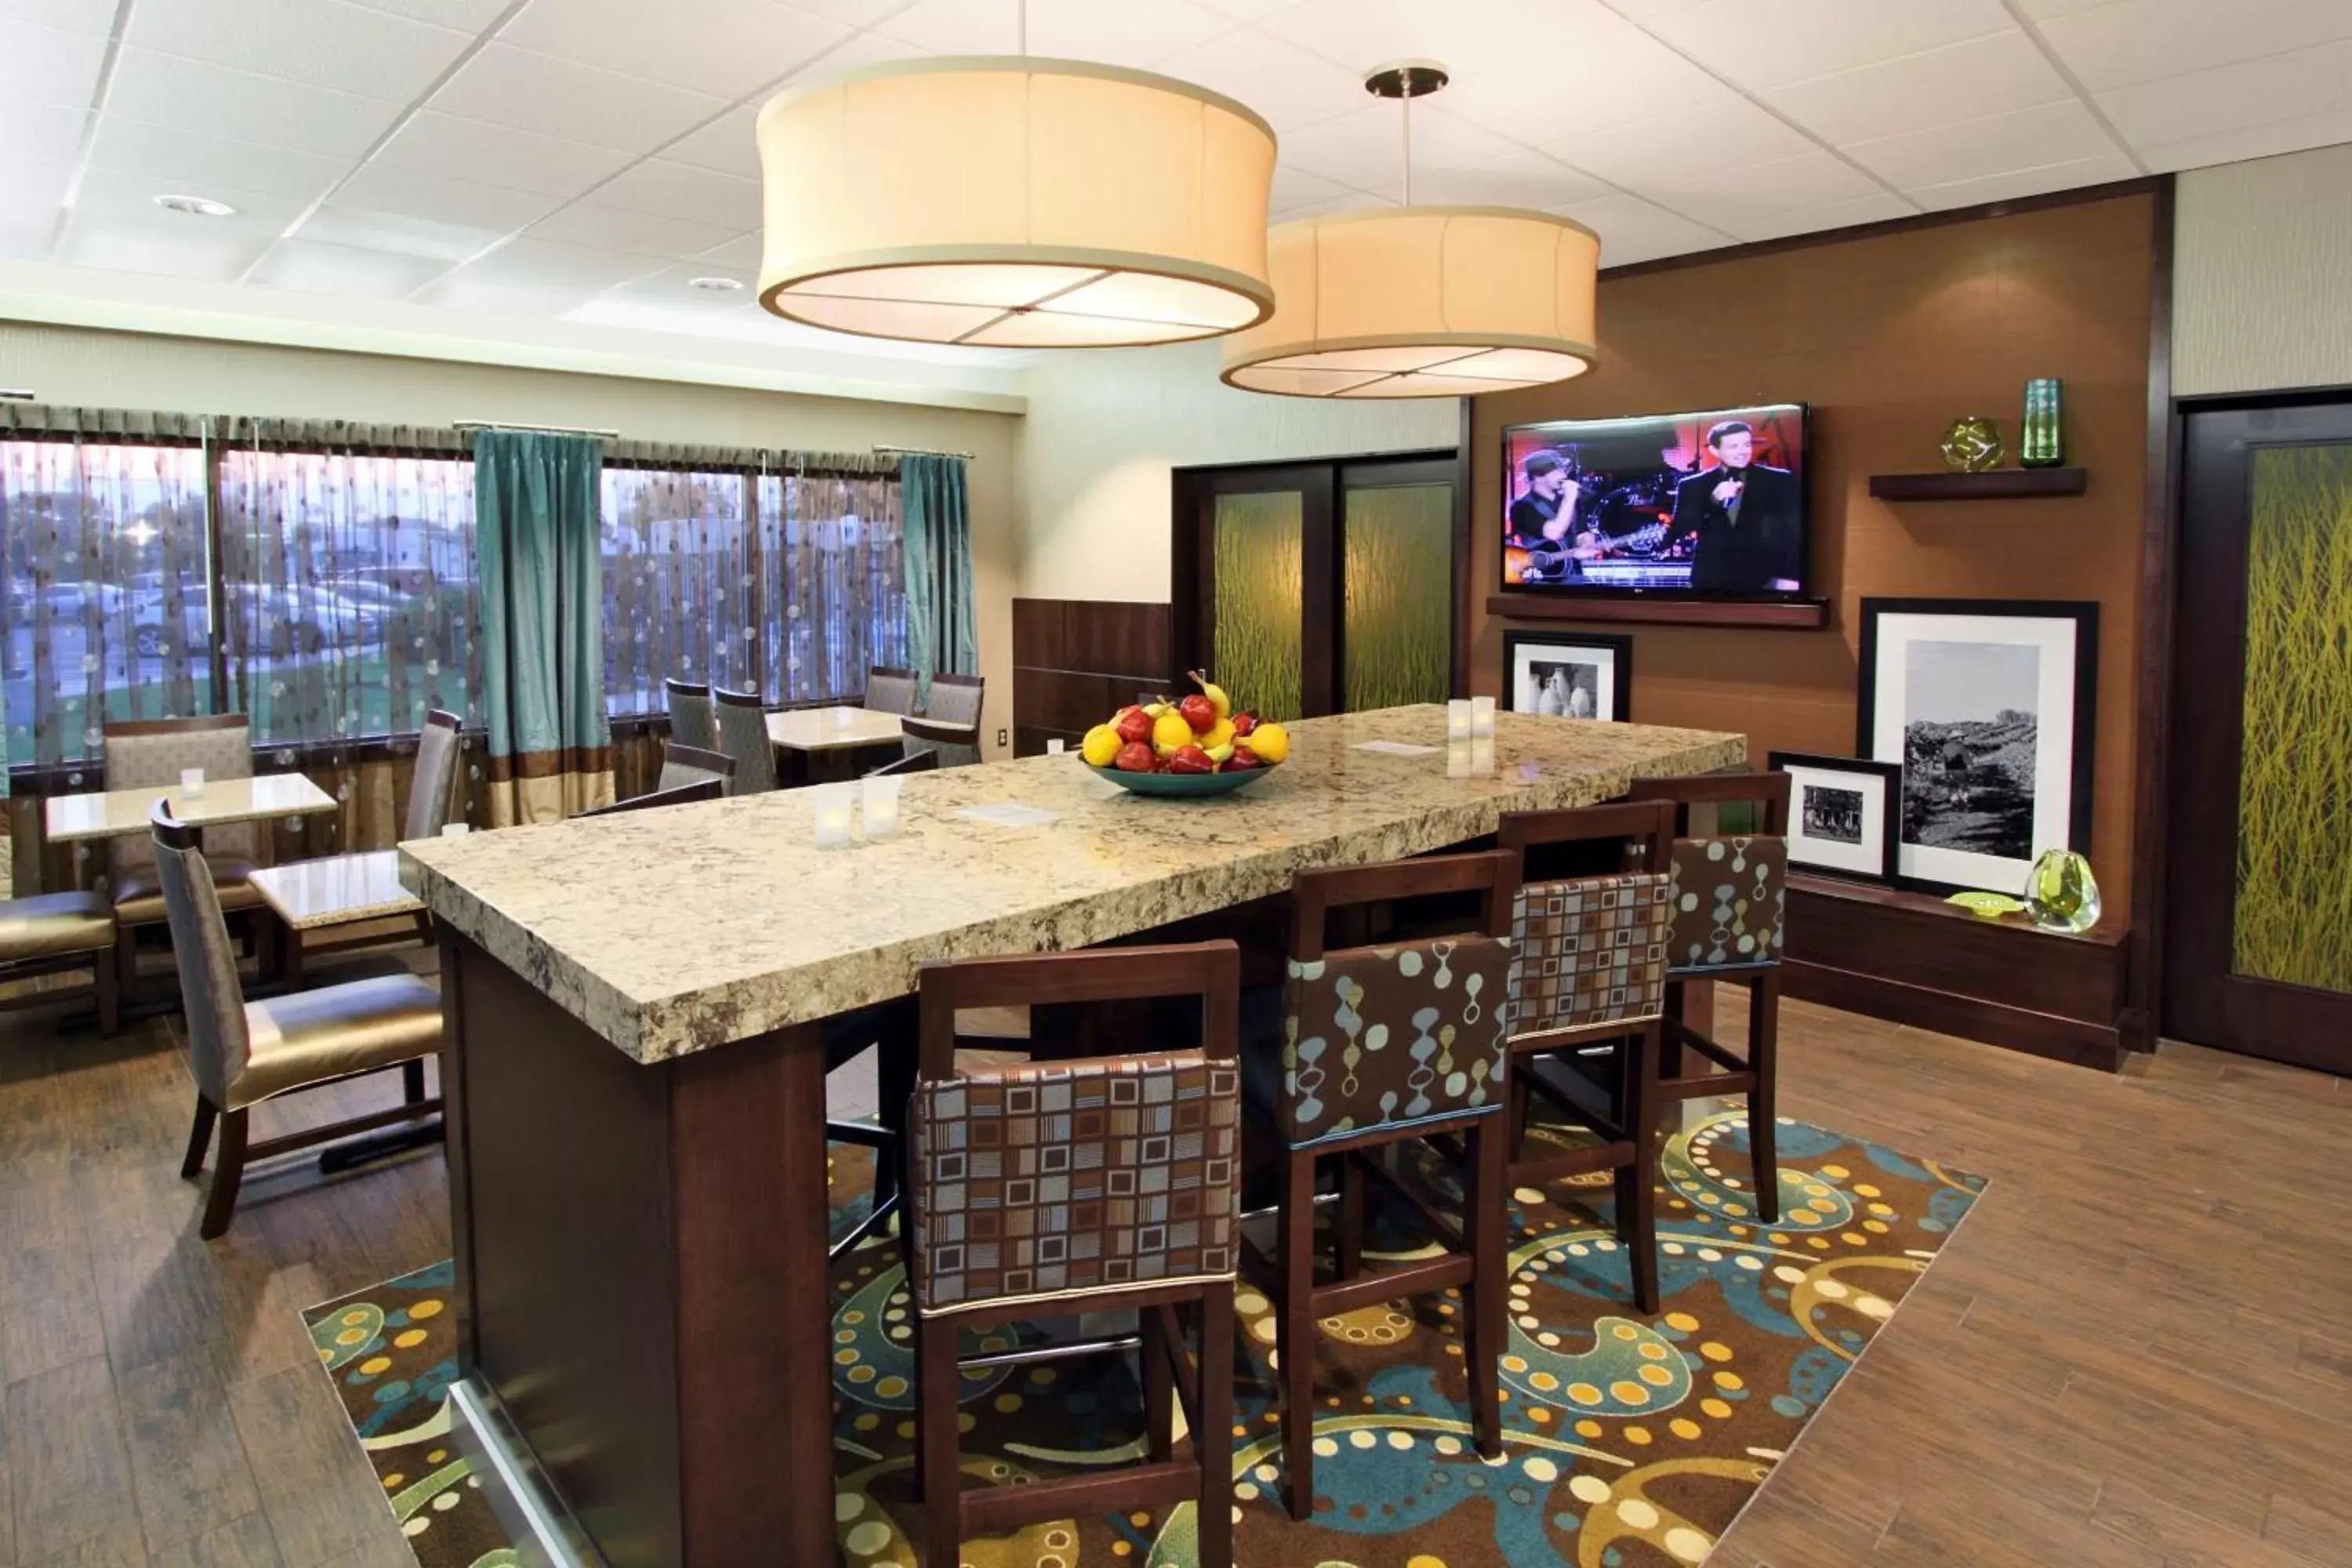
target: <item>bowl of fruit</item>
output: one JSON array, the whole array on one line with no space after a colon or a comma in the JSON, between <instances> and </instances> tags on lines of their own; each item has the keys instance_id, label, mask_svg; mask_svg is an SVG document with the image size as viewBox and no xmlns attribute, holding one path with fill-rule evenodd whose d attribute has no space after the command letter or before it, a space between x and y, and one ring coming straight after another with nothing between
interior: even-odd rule
<instances>
[{"instance_id":1,"label":"bowl of fruit","mask_svg":"<svg viewBox=\"0 0 2352 1568\"><path fill-rule=\"evenodd\" d=\"M1167 697L1121 709L1109 721L1088 731L1081 744L1082 759L1093 772L1140 795L1192 797L1220 795L1247 787L1286 759L1290 739L1280 725L1234 710L1226 692L1200 670L1189 673L1199 690L1180 700Z\"/></svg>"}]
</instances>

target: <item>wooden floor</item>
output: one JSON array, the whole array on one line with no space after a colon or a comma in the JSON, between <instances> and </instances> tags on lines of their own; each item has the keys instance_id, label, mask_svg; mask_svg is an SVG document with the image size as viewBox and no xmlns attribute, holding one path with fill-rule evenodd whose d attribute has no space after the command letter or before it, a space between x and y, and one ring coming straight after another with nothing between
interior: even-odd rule
<instances>
[{"instance_id":1,"label":"wooden floor","mask_svg":"<svg viewBox=\"0 0 2352 1568\"><path fill-rule=\"evenodd\" d=\"M1994 1185L1711 1561L1719 1568L1832 1568L1841 1563L2278 1568L2352 1563L2352 1090L2328 1078L2177 1047L2118 1079L1793 1004L1784 1022L1785 1111L1990 1175ZM0 1565L405 1565L410 1561L300 1328L299 1308L446 1256L446 1219L437 1154L322 1184L307 1163L254 1180L228 1237L209 1246L195 1239L196 1194L175 1176L190 1096L168 1024L150 1021L113 1043L19 1015L0 1028ZM393 1100L397 1081L346 1094L337 1111Z\"/></svg>"}]
</instances>

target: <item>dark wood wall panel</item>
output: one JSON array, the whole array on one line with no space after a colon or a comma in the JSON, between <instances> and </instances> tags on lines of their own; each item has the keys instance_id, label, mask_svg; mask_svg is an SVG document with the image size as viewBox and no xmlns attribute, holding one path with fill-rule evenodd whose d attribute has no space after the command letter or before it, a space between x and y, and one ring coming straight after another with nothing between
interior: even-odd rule
<instances>
[{"instance_id":1,"label":"dark wood wall panel","mask_svg":"<svg viewBox=\"0 0 2352 1568\"><path fill-rule=\"evenodd\" d=\"M1076 740L1142 690L1173 691L1181 675L1171 668L1170 606L1164 603L1015 598L1013 602L1013 694L1016 755L1042 754L1049 739Z\"/></svg>"}]
</instances>

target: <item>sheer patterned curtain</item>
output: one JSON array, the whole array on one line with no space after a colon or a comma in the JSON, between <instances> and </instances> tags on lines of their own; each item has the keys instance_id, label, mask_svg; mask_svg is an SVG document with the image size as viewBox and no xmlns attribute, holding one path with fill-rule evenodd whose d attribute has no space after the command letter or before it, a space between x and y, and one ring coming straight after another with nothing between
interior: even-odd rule
<instances>
[{"instance_id":1,"label":"sheer patterned curtain","mask_svg":"<svg viewBox=\"0 0 2352 1568\"><path fill-rule=\"evenodd\" d=\"M763 586L774 607L766 617L765 696L772 703L791 704L861 700L870 667L905 665L908 656L906 566L896 466L877 464L868 472L857 459L826 460L826 465L761 479L759 520Z\"/></svg>"},{"instance_id":2,"label":"sheer patterned curtain","mask_svg":"<svg viewBox=\"0 0 2352 1568\"><path fill-rule=\"evenodd\" d=\"M755 687L761 608L745 509L749 476L741 471L605 468L602 481L606 710L614 717L659 712L667 706L662 682L670 677L739 689Z\"/></svg>"}]
</instances>

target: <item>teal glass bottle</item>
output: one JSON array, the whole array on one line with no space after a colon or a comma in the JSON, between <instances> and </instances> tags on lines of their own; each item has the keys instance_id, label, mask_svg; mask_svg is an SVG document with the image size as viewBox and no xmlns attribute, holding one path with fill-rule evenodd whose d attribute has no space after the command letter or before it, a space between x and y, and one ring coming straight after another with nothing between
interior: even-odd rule
<instances>
[{"instance_id":1,"label":"teal glass bottle","mask_svg":"<svg viewBox=\"0 0 2352 1568\"><path fill-rule=\"evenodd\" d=\"M2056 468L2063 463L2061 381L2057 378L2033 378L2027 382L2019 461L2027 468Z\"/></svg>"}]
</instances>

